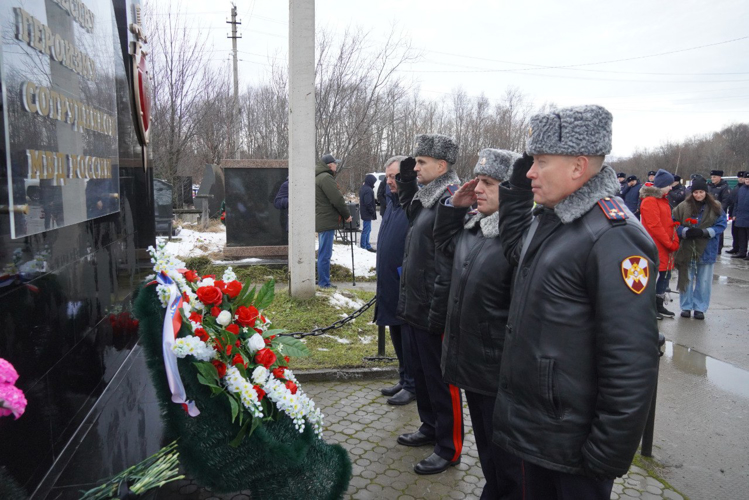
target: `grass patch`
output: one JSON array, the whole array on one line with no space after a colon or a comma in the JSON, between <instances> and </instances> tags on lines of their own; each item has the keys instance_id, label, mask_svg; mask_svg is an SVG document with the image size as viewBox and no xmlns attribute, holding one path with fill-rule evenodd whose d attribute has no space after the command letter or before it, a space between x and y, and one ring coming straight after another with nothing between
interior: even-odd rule
<instances>
[{"instance_id":1,"label":"grass patch","mask_svg":"<svg viewBox=\"0 0 749 500\"><path fill-rule=\"evenodd\" d=\"M648 457L642 456L638 450L633 459L632 464L646 471L650 477L654 478L668 488L680 494L685 500L689 500L690 498L675 488L667 481L661 475L665 467L652 458Z\"/></svg>"},{"instance_id":2,"label":"grass patch","mask_svg":"<svg viewBox=\"0 0 749 500\"><path fill-rule=\"evenodd\" d=\"M378 329L376 325L370 324L374 311L374 305L358 318L338 329L329 331L325 336L305 337L305 342L310 351L310 357L293 359L291 365L294 370L334 368L351 368L397 366L397 362L364 361L364 356L377 356L377 341ZM330 303L333 292L318 292L311 300L301 301L291 298L286 291L276 292L276 298L267 311L268 316L273 322L273 326L295 332L306 332L318 327L325 327L355 311L359 307L352 305L343 305L335 306ZM361 290L352 292L345 290L337 293L353 301L367 303L375 294ZM386 356L395 357L394 349L389 339L386 343Z\"/></svg>"},{"instance_id":3,"label":"grass patch","mask_svg":"<svg viewBox=\"0 0 749 500\"><path fill-rule=\"evenodd\" d=\"M254 266L232 267L232 268L238 280L244 283L250 283L254 285L261 285L272 278L278 283L283 283L288 282L288 266L272 267L258 265ZM185 258L186 268L195 270L201 275L213 274L220 277L228 266L224 265L214 265L209 257L205 256Z\"/></svg>"}]
</instances>

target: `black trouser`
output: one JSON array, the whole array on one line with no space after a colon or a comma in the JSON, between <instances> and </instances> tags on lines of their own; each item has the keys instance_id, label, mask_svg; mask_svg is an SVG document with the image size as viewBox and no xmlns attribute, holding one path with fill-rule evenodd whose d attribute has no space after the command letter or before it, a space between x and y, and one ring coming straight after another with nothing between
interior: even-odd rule
<instances>
[{"instance_id":1,"label":"black trouser","mask_svg":"<svg viewBox=\"0 0 749 500\"><path fill-rule=\"evenodd\" d=\"M736 232L737 228L735 222L735 221L731 223L732 246L732 251L736 254L738 250L737 241L737 236Z\"/></svg>"},{"instance_id":2,"label":"black trouser","mask_svg":"<svg viewBox=\"0 0 749 500\"><path fill-rule=\"evenodd\" d=\"M411 348L411 327L406 324L402 325L389 325L391 339L399 362L399 382L402 388L412 393L416 392L414 380L412 373Z\"/></svg>"},{"instance_id":3,"label":"black trouser","mask_svg":"<svg viewBox=\"0 0 749 500\"><path fill-rule=\"evenodd\" d=\"M484 500L496 499L507 500L522 500L522 482L521 459L515 456L493 443L492 438L492 419L496 396L490 396L468 391L464 391L470 414L477 448L482 469L486 482L480 498Z\"/></svg>"},{"instance_id":4,"label":"black trouser","mask_svg":"<svg viewBox=\"0 0 749 500\"><path fill-rule=\"evenodd\" d=\"M736 227L736 232L735 247L737 251L736 255L747 256L747 246L749 238L749 227Z\"/></svg>"},{"instance_id":5,"label":"black trouser","mask_svg":"<svg viewBox=\"0 0 749 500\"><path fill-rule=\"evenodd\" d=\"M718 253L719 255L722 251L724 244L724 233L721 233L719 236L719 244Z\"/></svg>"},{"instance_id":6,"label":"black trouser","mask_svg":"<svg viewBox=\"0 0 749 500\"><path fill-rule=\"evenodd\" d=\"M524 500L610 500L614 480L605 480L601 481L584 476L565 473L544 468L524 460L522 464L523 470L523 478Z\"/></svg>"},{"instance_id":7,"label":"black trouser","mask_svg":"<svg viewBox=\"0 0 749 500\"><path fill-rule=\"evenodd\" d=\"M434 438L436 442L434 452L442 458L451 461L457 460L462 452L463 436L462 400L459 388L443 382L440 365L442 344L442 336L427 331L411 325L411 354L416 393L417 408L422 424L419 430L425 435Z\"/></svg>"}]
</instances>

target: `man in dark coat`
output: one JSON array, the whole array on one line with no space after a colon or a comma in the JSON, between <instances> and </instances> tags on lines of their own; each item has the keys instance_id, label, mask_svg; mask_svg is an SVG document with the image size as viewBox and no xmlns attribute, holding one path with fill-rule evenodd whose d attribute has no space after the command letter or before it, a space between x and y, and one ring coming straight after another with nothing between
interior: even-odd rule
<instances>
[{"instance_id":1,"label":"man in dark coat","mask_svg":"<svg viewBox=\"0 0 749 500\"><path fill-rule=\"evenodd\" d=\"M411 334L409 325L396 316L399 295L400 271L402 264L406 237L409 226L407 216L399 203L395 178L400 168L400 163L406 156L394 156L385 162L386 182L381 183L388 185L390 189L385 200L386 210L383 216L378 235L378 248L376 262L377 287L374 320L377 325L385 325L389 327L391 339L399 362L399 382L394 386L380 390L382 394L389 397L388 403L394 405L404 405L414 401L416 392L411 365Z\"/></svg>"},{"instance_id":2,"label":"man in dark coat","mask_svg":"<svg viewBox=\"0 0 749 500\"><path fill-rule=\"evenodd\" d=\"M495 149L485 149L480 152L474 171L476 178L463 185L456 194L438 207L434 232L437 249L449 259L444 263L452 265L439 273L451 273L450 289L441 364L444 381L464 390L469 409L480 462L486 480L481 499L522 499L520 459L492 443L492 417L498 388L500 363L509 308L513 268L504 257L498 231L499 183L508 178L514 162L521 156L516 153ZM477 211L468 212L475 202L478 207ZM525 219L531 219L529 211Z\"/></svg>"},{"instance_id":3,"label":"man in dark coat","mask_svg":"<svg viewBox=\"0 0 749 500\"><path fill-rule=\"evenodd\" d=\"M283 228L285 232L288 232L288 178L283 182L279 188L273 202L274 206L277 210L281 211L281 223Z\"/></svg>"},{"instance_id":4,"label":"man in dark coat","mask_svg":"<svg viewBox=\"0 0 749 500\"><path fill-rule=\"evenodd\" d=\"M619 172L617 175L617 179L620 184L620 196L623 196L624 191L627 186L627 180L626 182L627 174L623 172Z\"/></svg>"},{"instance_id":5,"label":"man in dark coat","mask_svg":"<svg viewBox=\"0 0 749 500\"><path fill-rule=\"evenodd\" d=\"M396 181L400 203L406 212L410 227L406 238L397 315L410 325L412 333L412 363L416 389L418 411L422 424L417 431L400 435L396 442L406 446L434 445L433 454L414 465L417 474L432 474L439 473L460 462L463 440L462 403L460 389L442 381L440 366L442 342L450 277L439 275L433 232L438 205L456 191L459 178L452 168L457 159L458 146L451 138L436 134L423 134L416 137L413 157L403 160Z\"/></svg>"},{"instance_id":6,"label":"man in dark coat","mask_svg":"<svg viewBox=\"0 0 749 500\"><path fill-rule=\"evenodd\" d=\"M726 251L727 254L734 254L738 253L738 243L736 231L735 216L735 211L739 188L745 184L746 180L745 176L746 172L740 170L737 174L737 185L731 190L730 203L728 207L727 214L728 220L731 221L732 247L731 249Z\"/></svg>"},{"instance_id":7,"label":"man in dark coat","mask_svg":"<svg viewBox=\"0 0 749 500\"><path fill-rule=\"evenodd\" d=\"M610 152L612 115L601 106L580 106L532 116L527 149L534 156L516 164L508 184L500 187L499 232L508 262L517 266L502 358L495 413L494 442L523 459L525 499L610 499L614 478L627 473L645 427L656 382L659 355L655 300L656 247L644 228L616 196L619 186L613 169L602 165L604 156ZM528 227L526 216L534 200L538 204L532 224Z\"/></svg>"},{"instance_id":8,"label":"man in dark coat","mask_svg":"<svg viewBox=\"0 0 749 500\"><path fill-rule=\"evenodd\" d=\"M653 183L655 178L656 172L657 171L652 170L648 172L648 180L647 182Z\"/></svg>"},{"instance_id":9,"label":"man in dark coat","mask_svg":"<svg viewBox=\"0 0 749 500\"><path fill-rule=\"evenodd\" d=\"M686 189L681 183L681 177L677 175L674 175L674 182L671 191L668 193L667 198L672 209L674 208L682 202L683 202L687 194Z\"/></svg>"},{"instance_id":10,"label":"man in dark coat","mask_svg":"<svg viewBox=\"0 0 749 500\"><path fill-rule=\"evenodd\" d=\"M379 183L376 195L377 203L379 207L380 216L384 216L385 212L387 208L387 202L388 198L386 190L388 187L388 182L381 182Z\"/></svg>"},{"instance_id":11,"label":"man in dark coat","mask_svg":"<svg viewBox=\"0 0 749 500\"><path fill-rule=\"evenodd\" d=\"M743 258L749 260L748 244L749 238L749 181L748 183L745 171L742 185L739 185L736 194L736 200L731 211L732 219L732 226L736 228L735 233L737 251L731 258Z\"/></svg>"},{"instance_id":12,"label":"man in dark coat","mask_svg":"<svg viewBox=\"0 0 749 500\"><path fill-rule=\"evenodd\" d=\"M639 218L639 208L640 200L639 195L642 185L634 174L627 178L627 183L628 185L625 193L623 193L622 197L627 207L633 214Z\"/></svg>"},{"instance_id":13,"label":"man in dark coat","mask_svg":"<svg viewBox=\"0 0 749 500\"><path fill-rule=\"evenodd\" d=\"M371 252L375 252L370 243L370 238L372 221L377 219L376 203L373 188L377 178L373 174L368 174L365 178L364 182L359 191L360 216L363 223L363 227L360 242L361 247Z\"/></svg>"},{"instance_id":14,"label":"man in dark coat","mask_svg":"<svg viewBox=\"0 0 749 500\"><path fill-rule=\"evenodd\" d=\"M339 161L328 153L322 157L315 170L315 209L316 217L315 222L319 243L317 264L318 286L322 288L334 288L330 281L330 260L332 255L334 231L342 226L342 222L350 222L352 218L344 199L334 179Z\"/></svg>"},{"instance_id":15,"label":"man in dark coat","mask_svg":"<svg viewBox=\"0 0 749 500\"><path fill-rule=\"evenodd\" d=\"M711 182L708 186L708 192L714 199L720 203L724 212L727 212L729 204L731 203L731 190L726 181L722 179L724 172L723 170L711 170L710 174ZM724 243L724 235L722 232L719 237L719 244L718 253L721 254Z\"/></svg>"}]
</instances>

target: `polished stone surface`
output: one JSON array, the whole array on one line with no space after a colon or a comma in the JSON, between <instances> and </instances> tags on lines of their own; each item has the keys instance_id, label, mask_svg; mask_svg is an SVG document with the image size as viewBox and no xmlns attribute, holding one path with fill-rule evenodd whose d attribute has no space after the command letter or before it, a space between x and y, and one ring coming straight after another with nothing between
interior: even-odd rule
<instances>
[{"instance_id":1,"label":"polished stone surface","mask_svg":"<svg viewBox=\"0 0 749 500\"><path fill-rule=\"evenodd\" d=\"M209 211L209 217L214 218L219 218L220 214L221 204L225 197L225 185L224 172L220 166L214 165L206 165L197 196L194 200L195 209L202 209L207 200Z\"/></svg>"},{"instance_id":2,"label":"polished stone surface","mask_svg":"<svg viewBox=\"0 0 749 500\"><path fill-rule=\"evenodd\" d=\"M226 205L227 247L264 246L278 246L287 245L288 237L285 227L287 211L274 208L273 202L280 187L286 180L288 173L286 168L242 168L234 167L225 169L226 183Z\"/></svg>"}]
</instances>

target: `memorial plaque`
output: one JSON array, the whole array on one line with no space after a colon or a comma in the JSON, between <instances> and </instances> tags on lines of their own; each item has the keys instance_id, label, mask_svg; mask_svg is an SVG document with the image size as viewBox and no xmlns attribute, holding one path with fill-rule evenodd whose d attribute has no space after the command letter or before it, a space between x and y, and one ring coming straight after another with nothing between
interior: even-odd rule
<instances>
[{"instance_id":1,"label":"memorial plaque","mask_svg":"<svg viewBox=\"0 0 749 500\"><path fill-rule=\"evenodd\" d=\"M287 180L288 173L287 160L224 160L224 169L226 181L226 204L227 250L234 247L260 247L264 250L253 253L250 249L245 256L261 256L286 255L288 241L287 224L288 210L278 210L274 205L274 200L282 184ZM227 252L238 257L237 253Z\"/></svg>"},{"instance_id":2,"label":"memorial plaque","mask_svg":"<svg viewBox=\"0 0 749 500\"><path fill-rule=\"evenodd\" d=\"M221 205L224 199L225 191L224 173L221 167L216 165L206 165L204 173L198 193L194 202L195 208L202 210L204 203L208 203L209 218L219 218L221 214ZM207 195L207 199L202 197Z\"/></svg>"},{"instance_id":3,"label":"memorial plaque","mask_svg":"<svg viewBox=\"0 0 749 500\"><path fill-rule=\"evenodd\" d=\"M164 234L172 237L173 215L173 206L172 202L173 196L173 189L171 184L159 179L153 179L154 189L155 213L155 225L157 234Z\"/></svg>"},{"instance_id":4,"label":"memorial plaque","mask_svg":"<svg viewBox=\"0 0 749 500\"><path fill-rule=\"evenodd\" d=\"M122 56L115 51L113 7L110 0L65 1L61 0L5 0L0 3L0 17L3 21L2 59L3 113L7 129L4 142L11 237L18 238L77 223L119 211L119 175L115 64L122 64Z\"/></svg>"}]
</instances>

